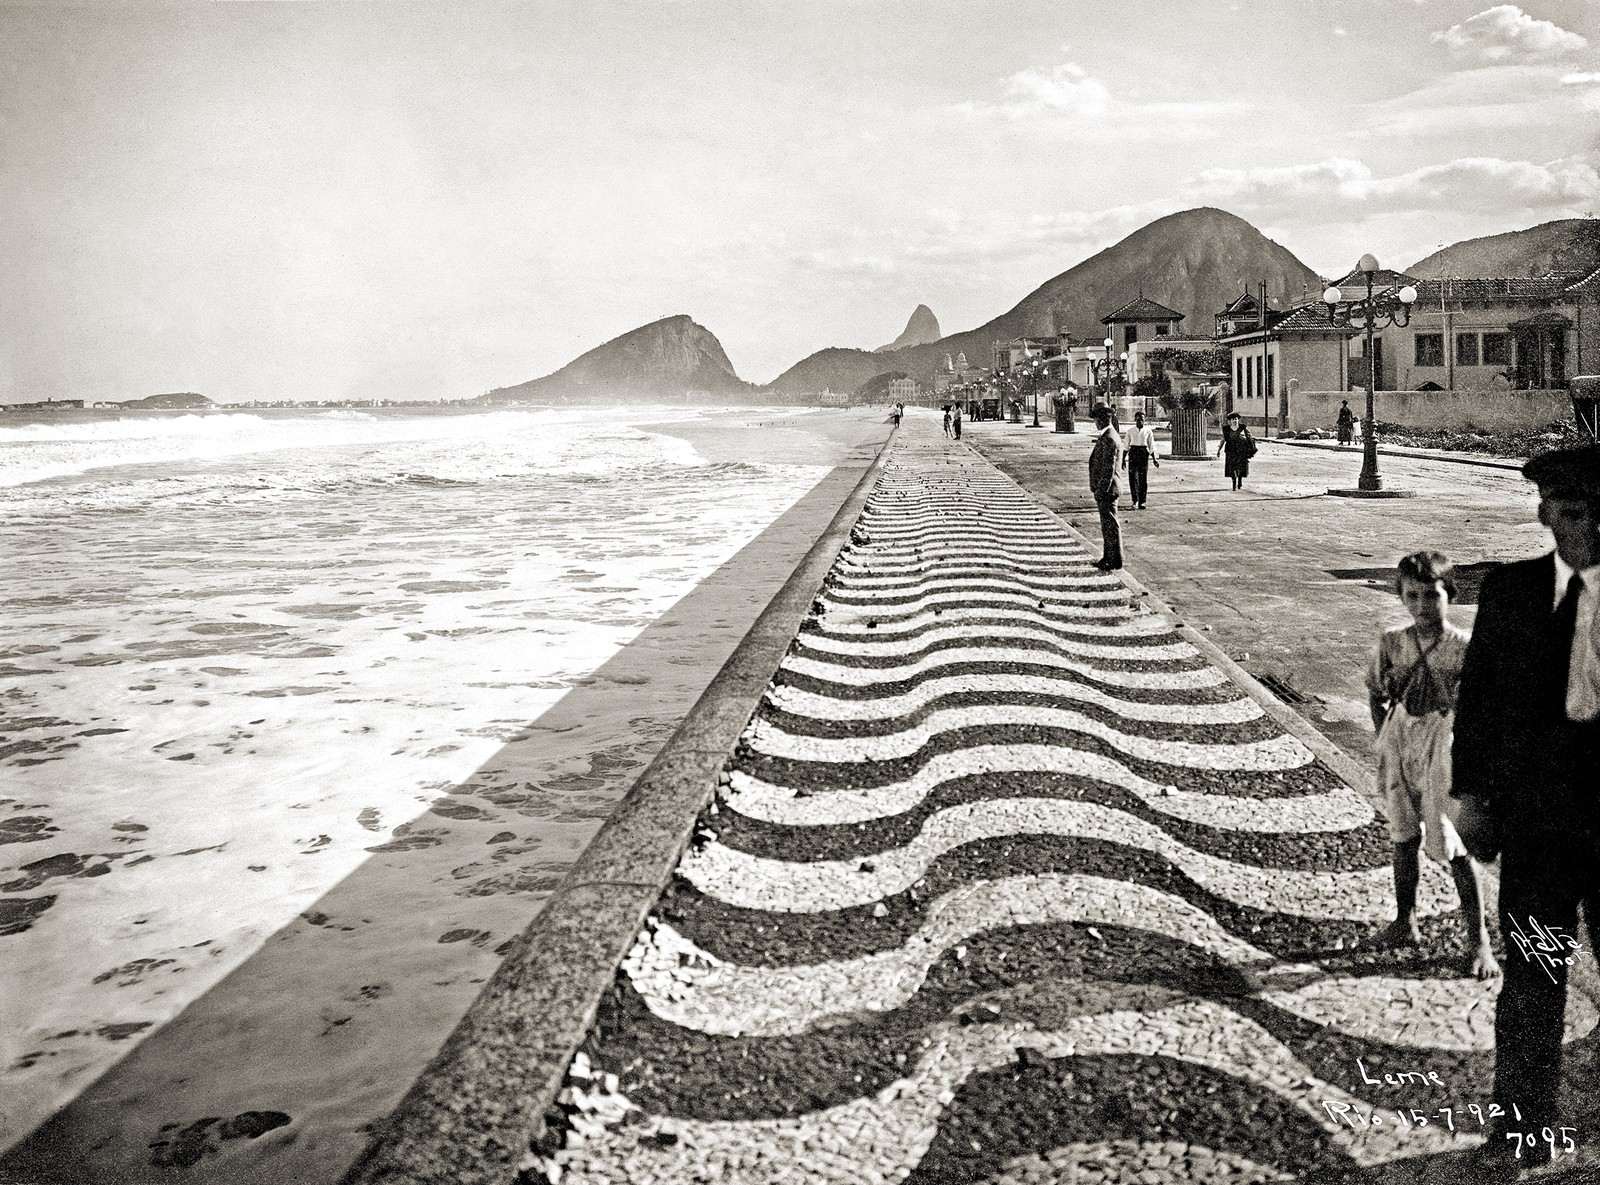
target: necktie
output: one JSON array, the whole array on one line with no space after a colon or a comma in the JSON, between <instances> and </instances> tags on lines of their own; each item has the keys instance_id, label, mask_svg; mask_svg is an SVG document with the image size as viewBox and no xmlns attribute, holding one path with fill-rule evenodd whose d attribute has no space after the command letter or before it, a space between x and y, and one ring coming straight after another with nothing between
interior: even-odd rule
<instances>
[{"instance_id":1,"label":"necktie","mask_svg":"<svg viewBox=\"0 0 1600 1185\"><path fill-rule=\"evenodd\" d=\"M1564 596L1557 606L1550 625L1551 665L1552 673L1559 677L1552 682L1562 706L1562 714L1566 715L1567 689L1569 684L1578 606L1583 584L1581 575L1574 573L1568 583Z\"/></svg>"}]
</instances>

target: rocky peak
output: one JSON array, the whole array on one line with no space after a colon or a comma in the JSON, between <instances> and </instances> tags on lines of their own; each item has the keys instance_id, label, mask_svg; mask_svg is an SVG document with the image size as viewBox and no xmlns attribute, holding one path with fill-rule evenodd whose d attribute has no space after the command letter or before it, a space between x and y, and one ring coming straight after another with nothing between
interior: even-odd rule
<instances>
[{"instance_id":1,"label":"rocky peak","mask_svg":"<svg viewBox=\"0 0 1600 1185\"><path fill-rule=\"evenodd\" d=\"M887 345L879 347L873 352L883 352L910 346L924 345L938 340L941 336L939 324L933 312L924 304L919 304L911 316L903 332L892 342Z\"/></svg>"}]
</instances>

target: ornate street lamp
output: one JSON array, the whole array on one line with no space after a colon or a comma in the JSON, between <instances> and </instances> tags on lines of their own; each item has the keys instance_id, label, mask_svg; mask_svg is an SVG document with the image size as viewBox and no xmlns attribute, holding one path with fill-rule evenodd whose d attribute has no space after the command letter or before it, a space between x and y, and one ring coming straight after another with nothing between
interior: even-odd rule
<instances>
[{"instance_id":1,"label":"ornate street lamp","mask_svg":"<svg viewBox=\"0 0 1600 1185\"><path fill-rule=\"evenodd\" d=\"M1039 393L1041 380L1038 368L1043 365L1042 360L1034 363L1032 379L1033 393L1033 420L1030 426L1036 428L1041 427L1039 416ZM1048 366L1046 364L1044 372L1048 377Z\"/></svg>"},{"instance_id":2,"label":"ornate street lamp","mask_svg":"<svg viewBox=\"0 0 1600 1185\"><path fill-rule=\"evenodd\" d=\"M1409 324L1411 306L1417 297L1416 289L1408 285L1395 294L1375 300L1373 292L1374 274L1380 270L1378 260L1369 252L1361 257L1356 270L1365 275L1366 296L1358 300L1365 333L1366 375L1366 402L1363 429L1363 465L1358 481L1358 491L1377 492L1384 488L1378 468L1374 402L1374 362L1373 331L1378 324L1403 327ZM1347 314L1355 312L1358 301L1348 301L1337 286L1331 286L1323 293L1323 302L1328 305L1331 322L1338 306L1346 304Z\"/></svg>"}]
</instances>

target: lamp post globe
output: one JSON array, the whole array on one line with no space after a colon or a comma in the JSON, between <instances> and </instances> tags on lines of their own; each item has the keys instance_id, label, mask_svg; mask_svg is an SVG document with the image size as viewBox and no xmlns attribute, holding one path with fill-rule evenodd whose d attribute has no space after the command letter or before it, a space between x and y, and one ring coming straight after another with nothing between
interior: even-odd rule
<instances>
[{"instance_id":1,"label":"lamp post globe","mask_svg":"<svg viewBox=\"0 0 1600 1185\"><path fill-rule=\"evenodd\" d=\"M1378 261L1370 252L1362 256L1356 269L1365 276L1366 289L1363 301L1366 371L1366 401L1363 425L1363 464L1358 480L1358 489L1364 492L1377 492L1384 488L1379 470L1375 426L1375 363L1373 339L1375 324L1380 314L1374 296L1374 274L1380 270ZM1403 326L1409 324L1410 308L1417 298L1416 288L1406 284L1388 301L1382 314L1388 324ZM1322 297L1331 307L1343 297L1337 287L1330 287Z\"/></svg>"}]
</instances>

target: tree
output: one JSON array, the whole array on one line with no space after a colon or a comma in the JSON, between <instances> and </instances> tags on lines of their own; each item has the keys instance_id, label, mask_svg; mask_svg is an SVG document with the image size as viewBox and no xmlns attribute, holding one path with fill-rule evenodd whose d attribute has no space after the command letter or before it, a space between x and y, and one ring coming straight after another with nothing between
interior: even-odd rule
<instances>
[{"instance_id":1,"label":"tree","mask_svg":"<svg viewBox=\"0 0 1600 1185\"><path fill-rule=\"evenodd\" d=\"M1231 369L1231 350L1223 347L1212 347L1202 350L1184 350L1173 347L1158 347L1148 352L1145 356L1150 363L1159 365L1162 369L1188 374L1227 372Z\"/></svg>"},{"instance_id":2,"label":"tree","mask_svg":"<svg viewBox=\"0 0 1600 1185\"><path fill-rule=\"evenodd\" d=\"M1132 393L1136 398L1151 399L1157 399L1171 393L1171 380L1164 373L1147 375L1139 379L1133 384Z\"/></svg>"}]
</instances>

